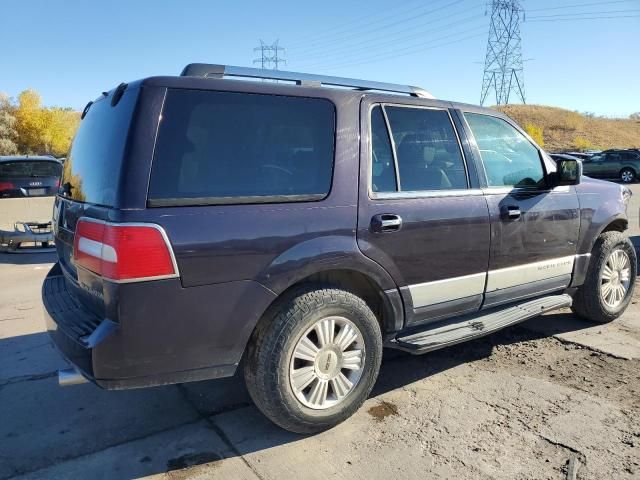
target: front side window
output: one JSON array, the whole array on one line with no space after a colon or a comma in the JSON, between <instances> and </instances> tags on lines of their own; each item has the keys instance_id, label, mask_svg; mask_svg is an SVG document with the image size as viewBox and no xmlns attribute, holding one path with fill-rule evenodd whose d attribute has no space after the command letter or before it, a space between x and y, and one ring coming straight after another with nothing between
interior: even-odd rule
<instances>
[{"instance_id":1,"label":"front side window","mask_svg":"<svg viewBox=\"0 0 640 480\"><path fill-rule=\"evenodd\" d=\"M150 204L160 205L176 203L187 204L242 203L317 200L324 198L330 190L333 171L335 125L335 108L331 102L323 99L209 91L177 90L170 89L165 100L152 169L148 196Z\"/></svg>"},{"instance_id":2,"label":"front side window","mask_svg":"<svg viewBox=\"0 0 640 480\"><path fill-rule=\"evenodd\" d=\"M489 187L541 187L546 186L544 172L538 150L525 136L503 119L487 115L466 112L464 115L477 143L485 170Z\"/></svg>"},{"instance_id":3,"label":"front side window","mask_svg":"<svg viewBox=\"0 0 640 480\"><path fill-rule=\"evenodd\" d=\"M397 191L397 186L392 148L381 106L377 106L372 109L371 118L372 165L372 192L393 192Z\"/></svg>"},{"instance_id":4,"label":"front side window","mask_svg":"<svg viewBox=\"0 0 640 480\"><path fill-rule=\"evenodd\" d=\"M440 109L414 108L406 107L384 106L393 138L398 169L399 184L396 188L400 191L422 191L466 189L468 185L464 161L453 125L447 111Z\"/></svg>"}]
</instances>

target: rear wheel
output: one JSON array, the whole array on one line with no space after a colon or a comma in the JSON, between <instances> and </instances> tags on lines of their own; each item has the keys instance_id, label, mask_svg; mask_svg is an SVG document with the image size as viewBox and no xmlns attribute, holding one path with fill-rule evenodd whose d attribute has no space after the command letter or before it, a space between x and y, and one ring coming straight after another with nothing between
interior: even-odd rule
<instances>
[{"instance_id":1,"label":"rear wheel","mask_svg":"<svg viewBox=\"0 0 640 480\"><path fill-rule=\"evenodd\" d=\"M271 420L284 429L298 433L313 433L333 427L353 414L366 399L377 377L382 354L382 342L379 324L374 314L363 300L350 292L332 288L301 290L281 304L273 316L265 320L255 331L249 346L244 372L248 390L257 407Z\"/></svg>"},{"instance_id":2,"label":"rear wheel","mask_svg":"<svg viewBox=\"0 0 640 480\"><path fill-rule=\"evenodd\" d=\"M620 232L611 231L603 233L599 236L593 249L585 281L574 298L573 309L577 314L587 319L601 323L609 322L617 318L625 311L632 297L637 273L637 262L635 249L629 239Z\"/></svg>"},{"instance_id":3,"label":"rear wheel","mask_svg":"<svg viewBox=\"0 0 640 480\"><path fill-rule=\"evenodd\" d=\"M631 183L636 180L635 179L636 177L636 173L633 169L629 168L625 168L621 170L620 175L620 180L624 183Z\"/></svg>"}]
</instances>

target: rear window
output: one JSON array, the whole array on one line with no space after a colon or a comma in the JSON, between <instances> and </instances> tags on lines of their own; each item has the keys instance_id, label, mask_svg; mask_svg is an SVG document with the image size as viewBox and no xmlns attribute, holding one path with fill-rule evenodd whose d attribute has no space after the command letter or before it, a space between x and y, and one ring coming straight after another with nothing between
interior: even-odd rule
<instances>
[{"instance_id":1,"label":"rear window","mask_svg":"<svg viewBox=\"0 0 640 480\"><path fill-rule=\"evenodd\" d=\"M111 107L111 97L102 98L91 106L81 123L72 145L69 156L64 164L62 182L62 186L68 198L85 202L108 206L115 205L126 141L139 89L127 89L116 106Z\"/></svg>"},{"instance_id":2,"label":"rear window","mask_svg":"<svg viewBox=\"0 0 640 480\"><path fill-rule=\"evenodd\" d=\"M18 162L14 162L0 163L0 178L40 177L59 177L61 173L62 167L59 163L55 162L41 161L20 161Z\"/></svg>"},{"instance_id":3,"label":"rear window","mask_svg":"<svg viewBox=\"0 0 640 480\"><path fill-rule=\"evenodd\" d=\"M155 150L148 196L150 205L275 202L320 200L328 194L331 185L334 151L335 109L330 101L322 99L222 92L183 90L169 90L166 97Z\"/></svg>"}]
</instances>

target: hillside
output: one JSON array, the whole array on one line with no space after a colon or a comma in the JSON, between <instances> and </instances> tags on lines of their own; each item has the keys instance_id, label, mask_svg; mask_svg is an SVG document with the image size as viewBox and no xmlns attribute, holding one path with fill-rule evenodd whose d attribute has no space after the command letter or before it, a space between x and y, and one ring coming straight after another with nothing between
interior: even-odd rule
<instances>
[{"instance_id":1,"label":"hillside","mask_svg":"<svg viewBox=\"0 0 640 480\"><path fill-rule=\"evenodd\" d=\"M544 140L544 148L549 151L573 150L640 147L640 119L613 119L587 116L576 112L553 107L537 105L505 105L493 107L508 115L529 132L532 137L538 141L540 132Z\"/></svg>"}]
</instances>

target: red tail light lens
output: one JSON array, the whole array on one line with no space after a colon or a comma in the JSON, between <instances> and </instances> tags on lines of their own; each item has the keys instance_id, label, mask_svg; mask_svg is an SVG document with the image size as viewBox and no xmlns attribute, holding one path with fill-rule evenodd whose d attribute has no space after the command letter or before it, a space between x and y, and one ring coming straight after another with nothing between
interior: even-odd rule
<instances>
[{"instance_id":1,"label":"red tail light lens","mask_svg":"<svg viewBox=\"0 0 640 480\"><path fill-rule=\"evenodd\" d=\"M13 183L9 182L0 182L0 191L9 190L11 190L15 189L15 185Z\"/></svg>"},{"instance_id":2,"label":"red tail light lens","mask_svg":"<svg viewBox=\"0 0 640 480\"><path fill-rule=\"evenodd\" d=\"M170 245L163 229L157 225L149 224L114 224L81 219L77 222L74 240L74 261L77 265L85 268L112 281L140 281L176 277L178 273Z\"/></svg>"}]
</instances>

